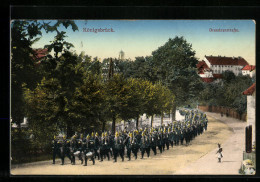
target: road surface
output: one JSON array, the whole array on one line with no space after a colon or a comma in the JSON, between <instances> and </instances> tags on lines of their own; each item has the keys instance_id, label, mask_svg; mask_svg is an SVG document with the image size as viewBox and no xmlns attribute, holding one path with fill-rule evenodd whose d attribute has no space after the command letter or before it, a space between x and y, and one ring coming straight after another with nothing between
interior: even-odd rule
<instances>
[{"instance_id":1,"label":"road surface","mask_svg":"<svg viewBox=\"0 0 260 182\"><path fill-rule=\"evenodd\" d=\"M222 118L216 114L208 113L208 117L209 121L208 126L208 130L201 135L197 136L188 146L184 145L176 146L165 151L161 154L154 156L152 152L150 157L145 156L144 159L140 159L140 152L137 160L127 161L127 157L123 163L119 157L118 162L114 164L113 160L108 161L106 160L102 162L97 161L94 166L90 161L87 166L82 166L79 160L76 160L76 165L71 165L68 159L65 161L65 165L60 165L60 161L59 158L54 166L51 161L45 161L28 164L18 165L12 165L11 174L16 175L161 175L206 174L237 174L242 160L242 156L244 145L244 127L247 123L228 118ZM217 163L217 159L215 155L218 143L221 143L223 147L223 153L224 157L222 163Z\"/></svg>"}]
</instances>

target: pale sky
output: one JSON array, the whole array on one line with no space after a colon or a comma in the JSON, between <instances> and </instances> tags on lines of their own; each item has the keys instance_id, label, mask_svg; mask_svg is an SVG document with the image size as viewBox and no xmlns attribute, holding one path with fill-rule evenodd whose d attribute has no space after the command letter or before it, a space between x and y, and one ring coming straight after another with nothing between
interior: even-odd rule
<instances>
[{"instance_id":1,"label":"pale sky","mask_svg":"<svg viewBox=\"0 0 260 182\"><path fill-rule=\"evenodd\" d=\"M164 45L167 40L176 36L183 36L196 52L196 56L200 61L206 55L233 57L241 56L251 64L255 65L255 24L253 20L86 20L75 20L75 21L80 31L73 32L70 27L66 30L64 27L59 29L67 32L67 36L66 41L71 42L76 47L72 49L78 53L83 51L90 56L102 58L113 57L118 58L119 52L122 49L125 53L125 58L130 58L133 60L138 56L148 56L160 46ZM52 40L55 34L51 33L46 34L43 30L43 35L41 39L33 45L33 48L41 48ZM83 32L83 28L98 29L112 28L114 32L100 32L96 33L92 32ZM238 29L239 32L210 32L210 28L215 29ZM48 22L52 20L45 20Z\"/></svg>"}]
</instances>

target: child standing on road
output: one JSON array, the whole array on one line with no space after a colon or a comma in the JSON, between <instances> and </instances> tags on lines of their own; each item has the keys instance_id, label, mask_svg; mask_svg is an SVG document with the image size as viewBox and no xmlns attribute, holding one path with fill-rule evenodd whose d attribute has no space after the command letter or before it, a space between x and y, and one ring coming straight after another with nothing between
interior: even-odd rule
<instances>
[{"instance_id":1,"label":"child standing on road","mask_svg":"<svg viewBox=\"0 0 260 182\"><path fill-rule=\"evenodd\" d=\"M218 150L216 154L217 154L218 162L221 162L221 158L223 157L222 153L223 149L222 149L220 144L218 142Z\"/></svg>"}]
</instances>

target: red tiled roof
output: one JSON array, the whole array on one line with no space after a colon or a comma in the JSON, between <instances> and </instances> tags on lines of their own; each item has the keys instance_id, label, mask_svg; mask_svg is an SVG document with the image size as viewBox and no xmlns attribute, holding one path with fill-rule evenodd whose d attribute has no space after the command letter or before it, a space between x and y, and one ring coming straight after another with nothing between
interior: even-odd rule
<instances>
[{"instance_id":1,"label":"red tiled roof","mask_svg":"<svg viewBox=\"0 0 260 182\"><path fill-rule=\"evenodd\" d=\"M256 83L253 83L248 89L243 92L243 95L252 95L255 91Z\"/></svg>"},{"instance_id":2,"label":"red tiled roof","mask_svg":"<svg viewBox=\"0 0 260 182\"><path fill-rule=\"evenodd\" d=\"M204 81L203 82L209 83L214 81L214 78L200 78Z\"/></svg>"},{"instance_id":3,"label":"red tiled roof","mask_svg":"<svg viewBox=\"0 0 260 182\"><path fill-rule=\"evenodd\" d=\"M245 65L243 66L248 65L248 63L245 59L240 57L236 58L230 57L212 56L205 56L208 61L213 65Z\"/></svg>"},{"instance_id":4,"label":"red tiled roof","mask_svg":"<svg viewBox=\"0 0 260 182\"><path fill-rule=\"evenodd\" d=\"M208 69L209 71L209 68L207 64L206 65L205 61L199 61L197 65L196 65L198 70L198 74L204 74L204 70Z\"/></svg>"},{"instance_id":5,"label":"red tiled roof","mask_svg":"<svg viewBox=\"0 0 260 182\"><path fill-rule=\"evenodd\" d=\"M32 50L34 51L34 55L36 59L40 59L44 57L48 54L48 49L34 49L36 50Z\"/></svg>"},{"instance_id":6,"label":"red tiled roof","mask_svg":"<svg viewBox=\"0 0 260 182\"><path fill-rule=\"evenodd\" d=\"M240 70L247 70L251 71L255 70L255 66L251 65L247 65Z\"/></svg>"},{"instance_id":7,"label":"red tiled roof","mask_svg":"<svg viewBox=\"0 0 260 182\"><path fill-rule=\"evenodd\" d=\"M213 74L213 76L215 79L220 78L222 78L222 74Z\"/></svg>"}]
</instances>

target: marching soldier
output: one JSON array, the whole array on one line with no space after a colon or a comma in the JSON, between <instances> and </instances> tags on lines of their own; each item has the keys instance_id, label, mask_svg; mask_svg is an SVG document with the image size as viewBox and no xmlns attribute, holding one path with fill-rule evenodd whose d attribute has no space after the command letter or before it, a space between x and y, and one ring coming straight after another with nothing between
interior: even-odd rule
<instances>
[{"instance_id":1,"label":"marching soldier","mask_svg":"<svg viewBox=\"0 0 260 182\"><path fill-rule=\"evenodd\" d=\"M109 145L108 143L109 151L111 157L111 159L113 155L114 157L114 137L111 133L109 130L109 133L108 137Z\"/></svg>"},{"instance_id":2,"label":"marching soldier","mask_svg":"<svg viewBox=\"0 0 260 182\"><path fill-rule=\"evenodd\" d=\"M138 133L138 132L136 129L133 133L133 139L131 146L132 144L132 151L135 157L135 161L137 159L137 155L139 148L139 144L136 137L134 135L137 135Z\"/></svg>"},{"instance_id":3,"label":"marching soldier","mask_svg":"<svg viewBox=\"0 0 260 182\"><path fill-rule=\"evenodd\" d=\"M71 164L74 165L75 165L75 155L74 154L77 150L76 145L77 147L76 135L72 136L72 137L70 141L70 148L71 160Z\"/></svg>"},{"instance_id":4,"label":"marching soldier","mask_svg":"<svg viewBox=\"0 0 260 182\"><path fill-rule=\"evenodd\" d=\"M155 156L157 153L156 149L157 145L157 137L155 131L154 132L152 127L150 134L151 138L150 136L150 145L154 153Z\"/></svg>"},{"instance_id":5,"label":"marching soldier","mask_svg":"<svg viewBox=\"0 0 260 182\"><path fill-rule=\"evenodd\" d=\"M147 153L147 157L149 157L150 153L150 150L149 141L148 137L145 136L145 132L143 132L142 135L140 146L141 155L142 157L141 158L142 160L145 152Z\"/></svg>"},{"instance_id":6,"label":"marching soldier","mask_svg":"<svg viewBox=\"0 0 260 182\"><path fill-rule=\"evenodd\" d=\"M103 157L106 156L107 156L108 160L110 160L109 153L109 149L110 151L109 146L109 142L107 137L107 133L102 133L101 144L100 151L101 161L103 161Z\"/></svg>"},{"instance_id":7,"label":"marching soldier","mask_svg":"<svg viewBox=\"0 0 260 182\"><path fill-rule=\"evenodd\" d=\"M60 147L60 143L59 145L58 140L56 136L54 136L54 140L52 141L53 145L52 149L53 147L53 164L55 164L55 160L57 154L58 155L60 156L60 150L59 152Z\"/></svg>"},{"instance_id":8,"label":"marching soldier","mask_svg":"<svg viewBox=\"0 0 260 182\"><path fill-rule=\"evenodd\" d=\"M66 135L63 135L62 148L61 154L62 158L62 165L64 165L64 160L66 156L70 159L71 162L70 147L70 142L67 138L66 140Z\"/></svg>"},{"instance_id":9,"label":"marching soldier","mask_svg":"<svg viewBox=\"0 0 260 182\"><path fill-rule=\"evenodd\" d=\"M169 141L172 148L173 148L174 140L174 129L172 126L172 130L170 127L169 130L170 130L169 135Z\"/></svg>"},{"instance_id":10,"label":"marching soldier","mask_svg":"<svg viewBox=\"0 0 260 182\"><path fill-rule=\"evenodd\" d=\"M82 165L83 163L83 157L82 159L83 154L82 156L83 151L82 142L83 138L83 134L82 133L78 139L76 139L77 137L77 135L74 135L73 148L73 153L72 157L73 165L75 165L75 158L78 157L78 158L81 162Z\"/></svg>"},{"instance_id":11,"label":"marching soldier","mask_svg":"<svg viewBox=\"0 0 260 182\"><path fill-rule=\"evenodd\" d=\"M163 141L162 133L162 129L160 128L158 132L158 136L157 141L158 148L160 151L160 153L162 153Z\"/></svg>"},{"instance_id":12,"label":"marching soldier","mask_svg":"<svg viewBox=\"0 0 260 182\"><path fill-rule=\"evenodd\" d=\"M127 151L127 155L129 162L131 159L131 155L132 147L134 144L134 140L132 135L133 134L129 132L128 136L126 140L127 140L126 143Z\"/></svg>"},{"instance_id":13,"label":"marching soldier","mask_svg":"<svg viewBox=\"0 0 260 182\"><path fill-rule=\"evenodd\" d=\"M93 166L95 163L94 150L95 146L94 145L94 141L92 140L90 140L90 136L88 134L86 138L85 139L84 141L83 139L83 153L85 162L84 166L87 166L87 162L90 158L91 161L93 161Z\"/></svg>"},{"instance_id":14,"label":"marching soldier","mask_svg":"<svg viewBox=\"0 0 260 182\"><path fill-rule=\"evenodd\" d=\"M115 161L113 162L117 162L117 159L118 153L121 157L123 162L124 160L124 155L122 151L123 146L123 142L121 137L119 137L119 133L117 132L116 131L114 142L115 147L114 148L114 157Z\"/></svg>"},{"instance_id":15,"label":"marching soldier","mask_svg":"<svg viewBox=\"0 0 260 182\"><path fill-rule=\"evenodd\" d=\"M180 132L180 137L181 145L183 145L184 136L183 129L181 129Z\"/></svg>"},{"instance_id":16,"label":"marching soldier","mask_svg":"<svg viewBox=\"0 0 260 182\"><path fill-rule=\"evenodd\" d=\"M95 148L94 149L95 155L95 159L97 156L99 161L100 158L100 154L99 150L100 146L100 141L98 136L98 132L96 132L94 139Z\"/></svg>"},{"instance_id":17,"label":"marching soldier","mask_svg":"<svg viewBox=\"0 0 260 182\"><path fill-rule=\"evenodd\" d=\"M164 130L164 142L167 148L168 151L169 149L169 144L170 146L169 137L169 133L166 131L166 127ZM169 127L168 131L170 129Z\"/></svg>"}]
</instances>

